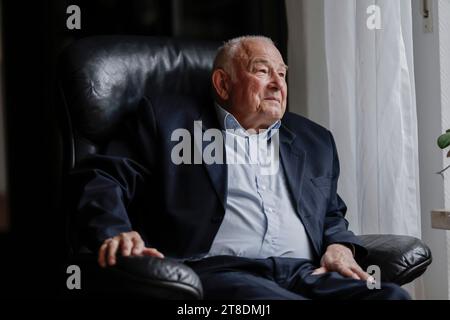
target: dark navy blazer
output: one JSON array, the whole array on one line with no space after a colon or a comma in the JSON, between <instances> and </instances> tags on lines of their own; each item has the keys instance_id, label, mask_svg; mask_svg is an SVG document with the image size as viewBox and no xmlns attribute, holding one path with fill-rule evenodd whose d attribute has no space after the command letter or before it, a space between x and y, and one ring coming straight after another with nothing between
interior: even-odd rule
<instances>
[{"instance_id":1,"label":"dark navy blazer","mask_svg":"<svg viewBox=\"0 0 450 320\"><path fill-rule=\"evenodd\" d=\"M76 197L75 217L81 242L95 252L103 241L120 233L134 230L140 233L148 246L156 247L167 256L182 258L204 254L208 252L225 214L227 182L227 166L223 164L174 164L171 160L172 148L180 142L170 140L174 129L185 128L193 135L195 121L202 121L203 130L220 127L212 104L206 105L185 97L160 97L153 100L143 99L135 116L128 120L129 146L138 156L132 158L107 155L95 155L81 162L71 173L71 181ZM347 208L336 192L339 173L338 155L332 135L328 130L301 116L286 111L280 129L280 157L287 179L296 212L304 225L313 247L314 256L317 261L331 243L352 243L356 249L357 256L364 256L367 252L352 232L347 230L348 224L344 217ZM204 141L203 148L210 143Z\"/></svg>"}]
</instances>

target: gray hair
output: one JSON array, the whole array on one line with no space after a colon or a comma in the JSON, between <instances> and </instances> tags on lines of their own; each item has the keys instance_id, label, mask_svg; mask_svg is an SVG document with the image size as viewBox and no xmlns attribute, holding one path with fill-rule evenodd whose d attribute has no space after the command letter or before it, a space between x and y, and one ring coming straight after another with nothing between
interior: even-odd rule
<instances>
[{"instance_id":1,"label":"gray hair","mask_svg":"<svg viewBox=\"0 0 450 320\"><path fill-rule=\"evenodd\" d=\"M264 36L247 35L234 38L227 41L218 49L213 65L213 70L222 69L230 75L233 80L235 79L235 73L233 61L235 60L240 49L244 47L245 42L254 40L263 41L275 46L273 41L269 38Z\"/></svg>"}]
</instances>

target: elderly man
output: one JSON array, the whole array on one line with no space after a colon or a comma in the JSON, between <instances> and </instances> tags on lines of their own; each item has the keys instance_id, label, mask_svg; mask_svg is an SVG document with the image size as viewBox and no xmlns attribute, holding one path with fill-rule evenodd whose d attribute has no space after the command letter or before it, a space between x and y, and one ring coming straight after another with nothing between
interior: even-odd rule
<instances>
[{"instance_id":1,"label":"elderly man","mask_svg":"<svg viewBox=\"0 0 450 320\"><path fill-rule=\"evenodd\" d=\"M347 230L346 207L336 192L339 169L336 147L329 131L302 117L286 112L287 90L286 77L287 67L271 39L258 36L247 36L230 40L219 49L212 74L215 106L203 106L195 101L173 97L159 97L153 100L143 99L139 109L139 116L131 125L136 142L143 150L141 163L125 158L99 156L89 160L71 173L83 186L77 210L83 242L98 253L98 262L103 267L115 265L117 253L125 256L146 255L162 258L177 258L192 267L201 278L206 299L321 299L328 298L351 299L409 299L408 294L396 285L381 282L381 289L370 290L367 285L368 274L355 262L367 253L352 232ZM209 138L193 144L193 153L205 157L213 144L215 161L188 161L192 144L176 139L186 134L209 133Z\"/></svg>"}]
</instances>

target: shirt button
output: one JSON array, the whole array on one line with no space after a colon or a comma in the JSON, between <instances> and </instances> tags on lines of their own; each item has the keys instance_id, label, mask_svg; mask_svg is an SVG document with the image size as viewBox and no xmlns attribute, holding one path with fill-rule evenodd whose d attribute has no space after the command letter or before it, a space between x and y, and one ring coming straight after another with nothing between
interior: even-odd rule
<instances>
[{"instance_id":1,"label":"shirt button","mask_svg":"<svg viewBox=\"0 0 450 320\"><path fill-rule=\"evenodd\" d=\"M267 188L263 185L262 184L261 188L264 192L266 189Z\"/></svg>"}]
</instances>

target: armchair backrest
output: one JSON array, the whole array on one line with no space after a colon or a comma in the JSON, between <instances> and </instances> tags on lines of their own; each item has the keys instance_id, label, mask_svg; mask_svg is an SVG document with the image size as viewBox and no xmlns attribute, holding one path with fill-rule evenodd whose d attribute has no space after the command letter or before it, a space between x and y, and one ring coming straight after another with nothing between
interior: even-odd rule
<instances>
[{"instance_id":1,"label":"armchair backrest","mask_svg":"<svg viewBox=\"0 0 450 320\"><path fill-rule=\"evenodd\" d=\"M59 62L59 83L63 107L63 156L67 170L73 168L75 164L89 154L105 152L115 140L120 141L121 122L137 108L139 102L144 95L173 94L194 96L200 99L211 99L210 77L214 56L219 43L139 36L98 36L79 40L66 49ZM120 151L120 146L115 149Z\"/></svg>"},{"instance_id":2,"label":"armchair backrest","mask_svg":"<svg viewBox=\"0 0 450 320\"><path fill-rule=\"evenodd\" d=\"M61 138L58 157L62 158L58 166L61 175L58 180L62 190L61 203L66 212L65 221L67 251L69 256L80 251L77 233L72 222L74 195L66 180L68 172L81 160L92 154L103 154L127 157L139 161L136 154L130 149L131 141L127 141L126 120L138 109L139 103L144 96L151 97L155 95L179 95L193 97L201 103L210 98L212 104L210 79L213 60L219 43L139 36L97 36L79 40L65 49L60 58L58 68L59 102L57 111L59 134Z\"/></svg>"}]
</instances>

